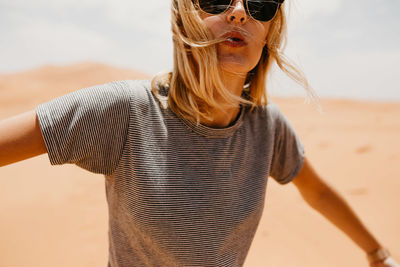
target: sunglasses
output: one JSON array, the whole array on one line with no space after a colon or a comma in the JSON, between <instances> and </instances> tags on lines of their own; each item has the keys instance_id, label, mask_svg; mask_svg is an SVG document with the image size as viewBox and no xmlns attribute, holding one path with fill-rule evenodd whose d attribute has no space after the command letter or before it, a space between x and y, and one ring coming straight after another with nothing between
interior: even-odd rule
<instances>
[{"instance_id":1,"label":"sunglasses","mask_svg":"<svg viewBox=\"0 0 400 267\"><path fill-rule=\"evenodd\" d=\"M280 6L285 0L244 0L246 7L247 12L250 16L256 20L265 22L269 21L274 18L277 11ZM207 13L215 15L220 14L226 11L231 7L234 0L197 0L197 4L201 10Z\"/></svg>"}]
</instances>

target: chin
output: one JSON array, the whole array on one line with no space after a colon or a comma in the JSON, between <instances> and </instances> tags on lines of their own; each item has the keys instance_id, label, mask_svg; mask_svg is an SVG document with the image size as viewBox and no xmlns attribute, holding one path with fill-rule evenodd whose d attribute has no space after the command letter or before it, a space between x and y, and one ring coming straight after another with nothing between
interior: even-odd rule
<instances>
[{"instance_id":1,"label":"chin","mask_svg":"<svg viewBox=\"0 0 400 267\"><path fill-rule=\"evenodd\" d=\"M219 64L220 69L224 72L226 73L230 73L238 75L238 74L247 75L247 73L251 71L256 65L254 65L254 67L247 64L240 63L234 62L223 62Z\"/></svg>"},{"instance_id":2,"label":"chin","mask_svg":"<svg viewBox=\"0 0 400 267\"><path fill-rule=\"evenodd\" d=\"M246 55L236 54L230 53L228 54L222 55L220 54L218 58L219 66L222 71L229 73L233 73L246 74L254 68L257 64L259 59L253 58Z\"/></svg>"}]
</instances>

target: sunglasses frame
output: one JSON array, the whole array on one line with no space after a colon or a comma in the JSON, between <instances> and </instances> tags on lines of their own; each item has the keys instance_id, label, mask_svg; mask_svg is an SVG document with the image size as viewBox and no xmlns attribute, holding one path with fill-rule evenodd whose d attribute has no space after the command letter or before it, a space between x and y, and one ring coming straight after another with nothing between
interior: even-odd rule
<instances>
[{"instance_id":1,"label":"sunglasses frame","mask_svg":"<svg viewBox=\"0 0 400 267\"><path fill-rule=\"evenodd\" d=\"M248 1L247 0L243 0L244 3L245 1L245 6L246 12L250 17L257 21L266 22L271 21L276 15L281 5L283 4L284 0L272 0L266 2L273 2L277 4L277 7L274 15L268 20L264 20L256 19L251 13L248 5ZM218 15L223 14L229 10L232 6L232 4L234 0L230 0L229 6L228 4L226 8L226 9L220 13L210 13L202 9L199 2L201 0L195 0L195 2L199 9L204 12L211 15Z\"/></svg>"}]
</instances>

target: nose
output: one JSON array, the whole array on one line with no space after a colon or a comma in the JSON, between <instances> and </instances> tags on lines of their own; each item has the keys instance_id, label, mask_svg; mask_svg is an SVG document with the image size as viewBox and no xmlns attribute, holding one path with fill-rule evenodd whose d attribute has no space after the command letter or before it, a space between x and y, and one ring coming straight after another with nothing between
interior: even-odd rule
<instances>
[{"instance_id":1,"label":"nose","mask_svg":"<svg viewBox=\"0 0 400 267\"><path fill-rule=\"evenodd\" d=\"M244 24L247 20L248 19L246 11L243 0L234 0L230 9L227 13L227 18L228 22L233 23L240 24Z\"/></svg>"}]
</instances>

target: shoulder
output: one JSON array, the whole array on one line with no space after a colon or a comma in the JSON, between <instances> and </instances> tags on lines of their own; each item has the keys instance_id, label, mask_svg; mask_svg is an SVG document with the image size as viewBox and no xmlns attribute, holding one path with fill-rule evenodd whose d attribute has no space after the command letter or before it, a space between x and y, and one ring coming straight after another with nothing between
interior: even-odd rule
<instances>
[{"instance_id":1,"label":"shoulder","mask_svg":"<svg viewBox=\"0 0 400 267\"><path fill-rule=\"evenodd\" d=\"M77 95L80 100L86 102L87 104L91 103L96 104L102 106L118 105L122 104L127 105L138 108L157 104L152 93L151 86L151 82L148 80L122 80L118 81L115 81L100 85L98 85L83 89L76 92Z\"/></svg>"},{"instance_id":2,"label":"shoulder","mask_svg":"<svg viewBox=\"0 0 400 267\"><path fill-rule=\"evenodd\" d=\"M260 106L255 108L250 112L248 117L251 127L255 129L259 132L264 133L269 136L272 134L278 135L288 130L294 131L289 121L283 113L277 104L271 101L269 101L267 105Z\"/></svg>"},{"instance_id":3,"label":"shoulder","mask_svg":"<svg viewBox=\"0 0 400 267\"><path fill-rule=\"evenodd\" d=\"M42 104L37 107L40 109L52 109L56 111L59 110L69 114L74 111L80 114L89 113L95 115L107 113L124 112L133 106L139 107L147 106L151 103L154 103L153 97L151 91L151 86L149 81L133 80L124 80L122 81L115 81L103 84L93 86L78 90L63 96L56 98L51 101Z\"/></svg>"},{"instance_id":4,"label":"shoulder","mask_svg":"<svg viewBox=\"0 0 400 267\"><path fill-rule=\"evenodd\" d=\"M264 112L269 116L272 118L276 119L276 118L281 116L283 115L279 107L275 102L271 101L269 101L267 105L264 106Z\"/></svg>"},{"instance_id":5,"label":"shoulder","mask_svg":"<svg viewBox=\"0 0 400 267\"><path fill-rule=\"evenodd\" d=\"M277 104L271 101L269 101L267 105L259 106L255 108L249 113L251 118L256 121L266 122L273 123L280 119L283 115Z\"/></svg>"},{"instance_id":6,"label":"shoulder","mask_svg":"<svg viewBox=\"0 0 400 267\"><path fill-rule=\"evenodd\" d=\"M113 84L120 87L122 89L133 94L139 94L137 95L144 94L148 91L151 91L151 82L148 80L120 80L122 81L117 81L109 83L112 85Z\"/></svg>"},{"instance_id":7,"label":"shoulder","mask_svg":"<svg viewBox=\"0 0 400 267\"><path fill-rule=\"evenodd\" d=\"M109 91L113 91L121 95L122 96L126 96L140 98L145 98L149 97L149 93L151 93L151 86L150 81L146 80L123 80L119 81L115 81L99 86L104 88L104 90Z\"/></svg>"},{"instance_id":8,"label":"shoulder","mask_svg":"<svg viewBox=\"0 0 400 267\"><path fill-rule=\"evenodd\" d=\"M127 96L129 96L130 100L136 104L136 105L145 104L157 104L154 96L152 92L152 88L151 81L149 80L124 80L122 81L114 82L117 86L121 88Z\"/></svg>"}]
</instances>

